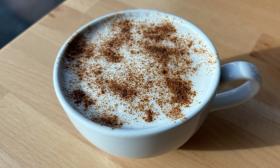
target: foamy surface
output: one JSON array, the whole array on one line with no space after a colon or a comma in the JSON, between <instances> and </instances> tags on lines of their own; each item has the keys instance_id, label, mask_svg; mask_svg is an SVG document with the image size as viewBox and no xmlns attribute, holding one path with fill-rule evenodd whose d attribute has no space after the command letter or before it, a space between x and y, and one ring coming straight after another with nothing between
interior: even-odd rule
<instances>
[{"instance_id":1,"label":"foamy surface","mask_svg":"<svg viewBox=\"0 0 280 168\"><path fill-rule=\"evenodd\" d=\"M67 59L67 54L64 60L63 81L65 93L69 98L75 108L86 117L103 125L120 127L125 128L144 128L175 123L187 118L194 108L193 107L198 106L203 95L207 90L207 85L211 83L211 76L216 63L216 58L215 53L211 53L208 47L198 35L194 32L180 19L167 16L149 17L141 17L137 14L132 14L114 17L101 22L94 26L84 32L82 38L85 38L87 47L82 49L83 52L79 53L72 52L71 59ZM170 33L170 36L162 39L150 39L144 37L144 33L166 24L170 24L175 28L175 32ZM167 61L161 60L160 55L156 50L155 52L148 46L163 46L169 48L177 48L170 51L169 57ZM86 98L89 103L85 104L82 99L80 102L74 99L72 93L76 90L80 90L86 94ZM119 36L123 36L121 32L123 28L128 26L128 23L130 27L129 32L129 37L124 37L122 44L116 44ZM189 89L188 95L180 97L181 89ZM119 59L111 59L105 54L108 54ZM102 50L110 50L111 46L113 54ZM112 44L108 44L109 39L113 39ZM162 49L163 54L169 51ZM128 21L124 25L120 24L124 21ZM112 116L107 119L103 116ZM175 89L171 90L175 83ZM182 88L176 88L177 85ZM172 37L176 37L174 41Z\"/></svg>"}]
</instances>

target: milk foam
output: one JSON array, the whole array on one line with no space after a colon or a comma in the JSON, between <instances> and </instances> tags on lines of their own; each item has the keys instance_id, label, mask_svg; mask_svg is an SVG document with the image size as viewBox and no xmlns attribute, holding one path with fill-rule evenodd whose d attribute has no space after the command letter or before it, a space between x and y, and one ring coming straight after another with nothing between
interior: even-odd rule
<instances>
[{"instance_id":1,"label":"milk foam","mask_svg":"<svg viewBox=\"0 0 280 168\"><path fill-rule=\"evenodd\" d=\"M146 13L145 15L137 13L129 13L117 18L130 20L138 25L145 24L149 25L154 24L160 24L164 21L170 22L177 30L176 35L189 40L193 41L193 47L189 51L189 57L193 62L191 66L196 71L179 76L184 80L191 80L193 89L196 93L191 104L187 106L181 105L180 108L185 117L176 120L168 118L166 113L174 108L172 104L164 104L161 109L157 102L158 99L169 100L172 95L166 86L163 75L159 75L157 66L158 64L156 60L152 59L144 53L131 54L130 50L144 50L136 45L129 46L125 45L121 47L120 52L123 57L122 63L114 63L108 62L103 56L96 59L88 59L85 64L87 68L101 66L103 81L110 80L125 81L129 71L136 72L138 74L144 74L144 81L146 82L151 80L159 82L157 86L152 86L146 94L150 99L148 104L152 107L152 111L156 114L156 118L151 122L147 122L143 119L145 113L134 107L139 103L140 99L136 96L132 101L128 102L117 95L107 90L104 94L100 94L100 87L96 83L88 84L88 80L80 80L76 73L70 68L63 69L63 78L65 90L70 91L76 89L81 89L97 102L85 111L83 106L72 103L74 107L80 111L84 116L90 119L94 116L98 116L108 112L117 116L123 123L123 128L146 128L175 123L187 119L192 112L201 102L201 98L208 88L206 87L212 82L211 78L216 67L216 56L213 52L198 34L192 30L186 22L179 18L159 13ZM112 24L114 17L92 26L90 32L86 32L87 40L97 45L96 48L99 48L106 38L114 36L112 29ZM132 32L133 40L141 39L141 35L137 34L137 28L133 27ZM97 78L92 73L90 79L94 82ZM131 82L132 87L137 87L139 84ZM172 48L172 44L165 43ZM170 68L177 68L170 65ZM179 63L179 66L184 66Z\"/></svg>"}]
</instances>

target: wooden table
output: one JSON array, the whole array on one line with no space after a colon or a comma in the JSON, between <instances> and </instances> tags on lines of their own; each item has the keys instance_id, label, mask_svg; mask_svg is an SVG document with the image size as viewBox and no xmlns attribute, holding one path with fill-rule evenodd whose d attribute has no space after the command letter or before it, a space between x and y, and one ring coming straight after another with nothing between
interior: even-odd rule
<instances>
[{"instance_id":1,"label":"wooden table","mask_svg":"<svg viewBox=\"0 0 280 168\"><path fill-rule=\"evenodd\" d=\"M280 167L280 15L280 2L276 0L265 1L243 0L228 1L216 0L172 0L149 1L145 0L132 0L128 1L116 0L67 0L5 47L0 52L0 168L11 167L15 168L24 167L30 168L51 167L81 168L88 167L128 168L173 167L204 168L208 167L219 168L232 167L257 168ZM52 84L52 68L57 51L66 38L78 27L94 18L110 12L127 8L155 8L181 16L192 21L202 28L212 39L216 45L221 57L224 62L231 60L249 60L258 65L263 77L263 85L259 94L253 99L241 106L226 110L219 111L210 115L205 123L196 135L187 143L177 150L158 157L147 159L126 159L113 157L99 150L85 140L74 128L64 113L55 96Z\"/></svg>"}]
</instances>

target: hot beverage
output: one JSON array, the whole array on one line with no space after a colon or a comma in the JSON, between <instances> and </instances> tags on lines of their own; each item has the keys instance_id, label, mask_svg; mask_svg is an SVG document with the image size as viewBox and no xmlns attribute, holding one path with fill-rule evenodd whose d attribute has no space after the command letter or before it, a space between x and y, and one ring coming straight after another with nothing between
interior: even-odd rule
<instances>
[{"instance_id":1,"label":"hot beverage","mask_svg":"<svg viewBox=\"0 0 280 168\"><path fill-rule=\"evenodd\" d=\"M153 127L161 125L171 124L187 118L190 110L200 103L199 98L207 87L207 83L211 82L204 76L211 76L211 66L215 62L216 58L207 47L207 46L199 36L185 25L183 20L163 15L151 16L140 16L136 13L113 16L96 24L77 34L68 44L63 57L63 83L65 95L79 112L92 121L109 127L136 128L142 128Z\"/></svg>"}]
</instances>

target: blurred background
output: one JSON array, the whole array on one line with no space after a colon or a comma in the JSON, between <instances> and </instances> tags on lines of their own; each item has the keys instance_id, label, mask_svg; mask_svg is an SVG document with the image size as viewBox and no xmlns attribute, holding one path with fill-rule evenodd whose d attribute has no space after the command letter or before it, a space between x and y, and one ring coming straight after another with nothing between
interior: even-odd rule
<instances>
[{"instance_id":1,"label":"blurred background","mask_svg":"<svg viewBox=\"0 0 280 168\"><path fill-rule=\"evenodd\" d=\"M4 46L14 38L43 16L62 2L64 0L0 0L0 49Z\"/></svg>"}]
</instances>

